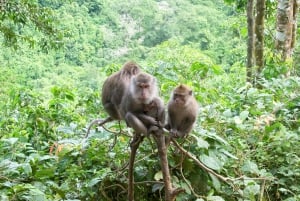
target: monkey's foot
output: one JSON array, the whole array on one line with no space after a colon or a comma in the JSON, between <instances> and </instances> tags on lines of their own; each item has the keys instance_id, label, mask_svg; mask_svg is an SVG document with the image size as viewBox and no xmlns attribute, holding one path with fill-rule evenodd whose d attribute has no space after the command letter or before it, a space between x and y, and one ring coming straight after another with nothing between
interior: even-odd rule
<instances>
[{"instance_id":1,"label":"monkey's foot","mask_svg":"<svg viewBox=\"0 0 300 201\"><path fill-rule=\"evenodd\" d=\"M133 139L130 144L130 147L135 147L139 146L139 144L143 141L144 137L144 136L139 135L135 135Z\"/></svg>"}]
</instances>

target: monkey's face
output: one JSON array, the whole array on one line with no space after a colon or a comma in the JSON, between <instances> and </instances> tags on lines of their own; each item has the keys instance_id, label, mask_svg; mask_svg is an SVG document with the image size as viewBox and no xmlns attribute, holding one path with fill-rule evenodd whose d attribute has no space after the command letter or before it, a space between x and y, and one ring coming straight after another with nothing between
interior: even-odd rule
<instances>
[{"instance_id":1,"label":"monkey's face","mask_svg":"<svg viewBox=\"0 0 300 201\"><path fill-rule=\"evenodd\" d=\"M177 86L173 92L172 99L172 100L176 106L181 107L183 107L189 104L189 101L192 96L193 92L187 86L180 84L182 85Z\"/></svg>"},{"instance_id":2,"label":"monkey's face","mask_svg":"<svg viewBox=\"0 0 300 201\"><path fill-rule=\"evenodd\" d=\"M151 103L154 98L158 96L158 92L156 84L156 79L149 75L145 73L139 73L137 76L133 77L130 88L131 94L135 100L139 103L143 104L147 104Z\"/></svg>"},{"instance_id":3,"label":"monkey's face","mask_svg":"<svg viewBox=\"0 0 300 201\"><path fill-rule=\"evenodd\" d=\"M148 83L138 83L136 87L136 92L138 101L143 104L150 104L153 98L153 91L151 87Z\"/></svg>"},{"instance_id":4,"label":"monkey's face","mask_svg":"<svg viewBox=\"0 0 300 201\"><path fill-rule=\"evenodd\" d=\"M184 106L186 103L186 95L177 93L174 93L173 98L174 103L178 106Z\"/></svg>"}]
</instances>

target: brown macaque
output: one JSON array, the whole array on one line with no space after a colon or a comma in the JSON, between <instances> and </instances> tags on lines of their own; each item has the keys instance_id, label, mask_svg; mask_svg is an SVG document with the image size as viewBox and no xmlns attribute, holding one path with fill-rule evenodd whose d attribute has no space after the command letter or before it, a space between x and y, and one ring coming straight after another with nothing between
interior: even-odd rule
<instances>
[{"instance_id":1,"label":"brown macaque","mask_svg":"<svg viewBox=\"0 0 300 201\"><path fill-rule=\"evenodd\" d=\"M145 73L139 73L131 79L131 82L126 94L123 99L121 105L121 113L127 124L127 125L135 130L135 132L142 134L147 135L151 132L163 127L165 116L164 105L162 101L158 95L158 89L157 85L156 80L152 75Z\"/></svg>"},{"instance_id":2,"label":"brown macaque","mask_svg":"<svg viewBox=\"0 0 300 201\"><path fill-rule=\"evenodd\" d=\"M163 101L158 97L155 97L150 104L144 106L143 113L144 114L138 114L137 117L143 122L147 129L149 134L158 130L164 127L165 121L165 109ZM153 121L153 117L156 121L156 123L154 122Z\"/></svg>"},{"instance_id":3,"label":"brown macaque","mask_svg":"<svg viewBox=\"0 0 300 201\"><path fill-rule=\"evenodd\" d=\"M190 132L191 131L196 120L196 118L198 114L198 107L199 107L197 102L193 95L193 94L192 90L187 86L182 84L178 86L177 86L172 93L171 98L168 103L168 121L166 127L170 132L171 137L178 138L186 137Z\"/></svg>"},{"instance_id":4,"label":"brown macaque","mask_svg":"<svg viewBox=\"0 0 300 201\"><path fill-rule=\"evenodd\" d=\"M117 72L108 77L105 81L102 88L102 103L106 112L109 114L110 118L114 119L115 120L122 120L122 117L120 113L120 105L123 97L126 91L129 86L131 78L140 72L141 72L139 65L134 62L130 61L126 63L125 63L121 69Z\"/></svg>"}]
</instances>

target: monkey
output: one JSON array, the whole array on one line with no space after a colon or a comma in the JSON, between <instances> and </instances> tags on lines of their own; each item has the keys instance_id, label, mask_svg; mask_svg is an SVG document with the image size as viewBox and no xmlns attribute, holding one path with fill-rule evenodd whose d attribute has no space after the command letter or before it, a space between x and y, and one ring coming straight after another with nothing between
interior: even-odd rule
<instances>
[{"instance_id":1,"label":"monkey","mask_svg":"<svg viewBox=\"0 0 300 201\"><path fill-rule=\"evenodd\" d=\"M147 129L148 133L147 135L149 135L151 133L158 131L158 130L163 128L165 123L165 109L164 104L161 98L159 97L155 97L150 104L144 106L143 110L143 114L138 114L137 117L143 122ZM153 117L154 118L156 122L153 121Z\"/></svg>"},{"instance_id":2,"label":"monkey","mask_svg":"<svg viewBox=\"0 0 300 201\"><path fill-rule=\"evenodd\" d=\"M122 116L125 120L128 126L134 129L136 133L147 135L151 132L157 130L155 129L161 128L164 123L165 116L165 112L164 105L162 101L158 95L158 90L156 78L149 74L142 72L132 78L126 94L122 99L121 108L121 112Z\"/></svg>"},{"instance_id":3,"label":"monkey","mask_svg":"<svg viewBox=\"0 0 300 201\"><path fill-rule=\"evenodd\" d=\"M102 87L102 93L101 95L102 99L102 103L104 107L104 109L109 115L111 119L116 120L122 120L122 117L120 113L120 105L123 97L130 83L131 78L140 72L141 72L140 66L136 63L132 61L128 61L130 62L125 63L121 69L108 77L104 82L103 86Z\"/></svg>"},{"instance_id":4,"label":"monkey","mask_svg":"<svg viewBox=\"0 0 300 201\"><path fill-rule=\"evenodd\" d=\"M198 113L198 107L199 107L197 102L193 95L193 91L187 86L182 84L178 85L173 91L171 95L171 97L167 105L168 115L167 125L164 127L170 131L170 136L176 138L181 138L185 137L189 134L192 129L197 117Z\"/></svg>"}]
</instances>

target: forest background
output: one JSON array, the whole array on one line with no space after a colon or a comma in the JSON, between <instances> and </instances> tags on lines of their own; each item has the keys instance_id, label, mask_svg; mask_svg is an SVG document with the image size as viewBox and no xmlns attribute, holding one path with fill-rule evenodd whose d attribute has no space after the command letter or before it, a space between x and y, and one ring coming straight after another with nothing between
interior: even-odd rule
<instances>
[{"instance_id":1,"label":"forest background","mask_svg":"<svg viewBox=\"0 0 300 201\"><path fill-rule=\"evenodd\" d=\"M125 61L134 60L146 71L158 78L162 98L167 102L172 89L179 83L185 83L193 88L200 107L197 123L191 135L179 143L207 167L226 179L222 180L199 166L192 160L172 146L167 150L173 185L185 189L184 193L178 195L177 200L217 201L228 200L276 200L295 201L300 199L300 143L299 136L300 82L299 75L300 71L299 42L295 42L292 56L283 59L276 48L278 5L275 1L255 1L265 3L263 68L251 77L247 76L248 40L249 30L247 22L247 1L196 0L136 1L94 0L55 1L45 0L28 1L2 0L0 4L0 38L1 42L0 61L0 200L126 200L127 166L130 151L129 145L133 132L121 123L122 133L117 122L92 130L88 139L84 139L87 127L93 119L106 117L100 99L100 89L106 77L120 68ZM161 171L155 143L147 138L140 147L135 166L135 197L139 201L163 200L164 195Z\"/></svg>"}]
</instances>

